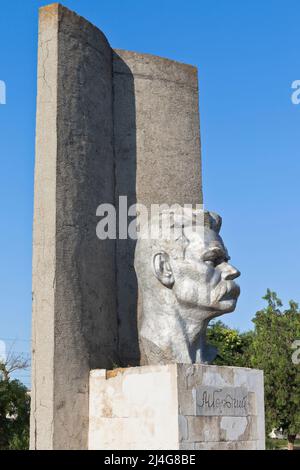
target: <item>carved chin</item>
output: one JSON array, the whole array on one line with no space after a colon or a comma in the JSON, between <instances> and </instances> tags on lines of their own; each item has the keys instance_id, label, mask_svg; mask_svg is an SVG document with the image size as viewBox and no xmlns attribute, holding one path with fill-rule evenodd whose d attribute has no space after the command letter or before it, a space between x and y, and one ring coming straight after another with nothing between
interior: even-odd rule
<instances>
[{"instance_id":1,"label":"carved chin","mask_svg":"<svg viewBox=\"0 0 300 470\"><path fill-rule=\"evenodd\" d=\"M216 310L222 311L224 313L228 313L232 312L235 308L237 303L237 298L233 299L231 299L223 300L219 301L219 302L216 307Z\"/></svg>"}]
</instances>

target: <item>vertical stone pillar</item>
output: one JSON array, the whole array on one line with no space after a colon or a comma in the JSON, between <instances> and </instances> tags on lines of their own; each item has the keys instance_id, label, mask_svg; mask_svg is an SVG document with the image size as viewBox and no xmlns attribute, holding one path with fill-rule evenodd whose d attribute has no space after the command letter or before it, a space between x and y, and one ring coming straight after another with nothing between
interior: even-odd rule
<instances>
[{"instance_id":1,"label":"vertical stone pillar","mask_svg":"<svg viewBox=\"0 0 300 470\"><path fill-rule=\"evenodd\" d=\"M31 449L83 449L87 447L88 413L88 382L90 369L101 366L110 368L115 360L117 347L117 321L115 279L115 241L100 241L96 236L96 209L100 203L114 203L113 115L112 110L112 51L104 35L96 28L82 18L58 4L40 9L35 186L33 253L33 327Z\"/></svg>"},{"instance_id":2,"label":"vertical stone pillar","mask_svg":"<svg viewBox=\"0 0 300 470\"><path fill-rule=\"evenodd\" d=\"M126 51L115 50L113 55L114 87L114 131L116 170L116 202L120 195L128 195L128 204L141 203L150 208L151 204L202 204L201 160L197 69L193 66L150 55ZM117 240L118 290L119 346L123 367L138 363L138 354L136 318L137 306L137 283L133 264L134 258L135 242L130 240Z\"/></svg>"}]
</instances>

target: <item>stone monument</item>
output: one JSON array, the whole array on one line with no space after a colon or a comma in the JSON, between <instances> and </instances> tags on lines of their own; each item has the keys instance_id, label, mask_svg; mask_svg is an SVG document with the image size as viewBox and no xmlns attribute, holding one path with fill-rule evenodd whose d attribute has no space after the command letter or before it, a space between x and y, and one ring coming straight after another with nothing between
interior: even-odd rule
<instances>
[{"instance_id":1,"label":"stone monument","mask_svg":"<svg viewBox=\"0 0 300 470\"><path fill-rule=\"evenodd\" d=\"M229 263L229 256L220 236L221 218L215 213L178 207L162 211L143 227L141 222L136 251L135 264L139 285L141 309L138 329L140 338L141 362L147 366L109 371L93 370L90 377L89 449L165 449L177 450L228 449L264 449L264 420L263 375L261 371L234 367L208 366L216 354L216 349L206 343L206 329L210 320L234 310L240 290L234 281L241 273Z\"/></svg>"},{"instance_id":2,"label":"stone monument","mask_svg":"<svg viewBox=\"0 0 300 470\"><path fill-rule=\"evenodd\" d=\"M239 292L233 280L240 273L228 264L228 254L218 233L222 222L219 216L201 210L202 198L197 69L192 66L145 54L112 49L104 34L92 24L59 4L40 8L33 246L33 287L31 449L206 448L263 448L263 390L261 372L230 367L220 368L202 364L211 360L215 352L205 341L206 326L211 318L234 309ZM122 214L124 206L141 205L149 209L155 204L190 206L179 225L184 233L180 241L188 247L164 245L152 253L157 244L128 238L121 215L117 221L118 235L116 239L99 240L95 234L101 204L114 205L117 214ZM202 234L186 236L187 227L198 212L203 215ZM161 312L157 310L156 292L160 296ZM137 431L141 425L145 431L142 439ZM159 313L160 320L155 332L153 326Z\"/></svg>"}]
</instances>

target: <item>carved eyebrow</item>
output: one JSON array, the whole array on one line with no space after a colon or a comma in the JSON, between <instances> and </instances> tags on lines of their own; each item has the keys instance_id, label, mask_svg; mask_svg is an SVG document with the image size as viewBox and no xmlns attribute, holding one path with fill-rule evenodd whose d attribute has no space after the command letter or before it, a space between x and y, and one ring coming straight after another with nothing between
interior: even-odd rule
<instances>
[{"instance_id":1,"label":"carved eyebrow","mask_svg":"<svg viewBox=\"0 0 300 470\"><path fill-rule=\"evenodd\" d=\"M227 262L230 258L225 252L225 251L220 248L217 247L209 249L205 254L204 252L203 259L207 261L208 261L211 259L215 258L216 256L224 258Z\"/></svg>"}]
</instances>

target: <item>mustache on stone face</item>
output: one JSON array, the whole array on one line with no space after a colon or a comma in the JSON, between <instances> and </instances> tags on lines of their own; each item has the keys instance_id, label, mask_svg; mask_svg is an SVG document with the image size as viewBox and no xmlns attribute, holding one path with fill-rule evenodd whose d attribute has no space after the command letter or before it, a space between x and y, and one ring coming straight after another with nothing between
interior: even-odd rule
<instances>
[{"instance_id":1,"label":"mustache on stone face","mask_svg":"<svg viewBox=\"0 0 300 470\"><path fill-rule=\"evenodd\" d=\"M237 299L240 293L240 288L235 282L230 280L231 281L222 281L219 285L217 289L215 301L228 300Z\"/></svg>"}]
</instances>

